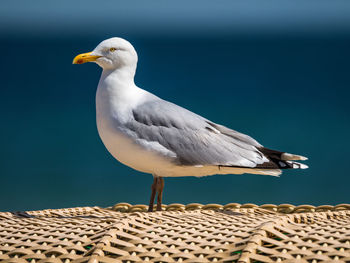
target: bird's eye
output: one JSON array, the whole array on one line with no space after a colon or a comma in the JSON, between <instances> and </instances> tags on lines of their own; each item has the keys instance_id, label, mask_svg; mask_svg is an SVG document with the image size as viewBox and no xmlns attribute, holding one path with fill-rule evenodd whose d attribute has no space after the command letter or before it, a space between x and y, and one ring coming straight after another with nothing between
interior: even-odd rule
<instances>
[{"instance_id":1,"label":"bird's eye","mask_svg":"<svg viewBox=\"0 0 350 263\"><path fill-rule=\"evenodd\" d=\"M117 51L116 50L116 48L113 47L108 50L111 52Z\"/></svg>"}]
</instances>

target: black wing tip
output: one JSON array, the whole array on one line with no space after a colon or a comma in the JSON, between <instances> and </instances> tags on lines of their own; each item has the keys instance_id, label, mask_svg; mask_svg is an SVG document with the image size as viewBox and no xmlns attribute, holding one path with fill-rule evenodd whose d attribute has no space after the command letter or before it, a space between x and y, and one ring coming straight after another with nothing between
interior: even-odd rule
<instances>
[{"instance_id":1,"label":"black wing tip","mask_svg":"<svg viewBox=\"0 0 350 263\"><path fill-rule=\"evenodd\" d=\"M294 160L307 160L308 158L300 155L296 155L288 153L270 149L263 147L258 148L258 150L270 161L257 165L256 168L265 169L307 169L308 167L307 165L297 162L291 161Z\"/></svg>"}]
</instances>

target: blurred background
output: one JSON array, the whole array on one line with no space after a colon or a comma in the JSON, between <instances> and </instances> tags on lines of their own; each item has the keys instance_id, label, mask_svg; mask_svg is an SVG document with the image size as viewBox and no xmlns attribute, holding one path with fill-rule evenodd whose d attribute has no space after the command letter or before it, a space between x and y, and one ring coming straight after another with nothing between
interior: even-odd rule
<instances>
[{"instance_id":1,"label":"blurred background","mask_svg":"<svg viewBox=\"0 0 350 263\"><path fill-rule=\"evenodd\" d=\"M75 55L90 51L102 40L115 36L127 38L139 53L139 63L135 82L138 86L197 113L211 120L252 136L265 146L270 148L308 156L310 169L285 171L280 178L255 175L219 175L202 178L165 178L164 203L251 203L333 204L350 202L349 150L350 146L349 98L350 73L350 1L306 1L261 0L243 1L220 0L166 1L162 0L142 1L89 0L79 1L32 1L2 0L0 4L0 47L1 53L0 72L1 76L0 95L1 126L0 133L0 211L8 211L81 206L108 206L120 202L148 204L153 176L135 171L119 163L107 152L99 138L95 122L95 93L101 70L97 65L90 63L79 66L70 64Z\"/></svg>"}]
</instances>

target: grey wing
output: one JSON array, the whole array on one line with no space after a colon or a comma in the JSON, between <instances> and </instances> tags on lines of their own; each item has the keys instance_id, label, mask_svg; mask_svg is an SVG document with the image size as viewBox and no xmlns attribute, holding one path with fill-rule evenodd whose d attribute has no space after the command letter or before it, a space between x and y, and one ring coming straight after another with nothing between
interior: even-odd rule
<instances>
[{"instance_id":1,"label":"grey wing","mask_svg":"<svg viewBox=\"0 0 350 263\"><path fill-rule=\"evenodd\" d=\"M244 167L252 168L269 160L257 149L262 146L252 138L248 136L212 122L198 115L172 103L160 99L147 102L140 105L132 111L132 117L126 126L137 141L149 144L153 151L157 151L161 154L169 156L176 164L183 165L210 165ZM161 147L167 151L159 150ZM154 147L156 143L159 147Z\"/></svg>"}]
</instances>

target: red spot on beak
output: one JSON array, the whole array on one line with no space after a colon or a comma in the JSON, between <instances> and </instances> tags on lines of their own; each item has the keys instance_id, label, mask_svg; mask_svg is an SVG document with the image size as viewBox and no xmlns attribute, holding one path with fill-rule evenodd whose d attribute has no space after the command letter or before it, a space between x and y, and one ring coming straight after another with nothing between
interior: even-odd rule
<instances>
[{"instance_id":1,"label":"red spot on beak","mask_svg":"<svg viewBox=\"0 0 350 263\"><path fill-rule=\"evenodd\" d=\"M77 62L77 64L82 64L83 62L82 58L81 60L80 58Z\"/></svg>"}]
</instances>

